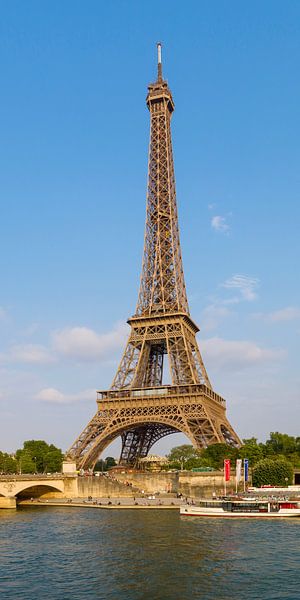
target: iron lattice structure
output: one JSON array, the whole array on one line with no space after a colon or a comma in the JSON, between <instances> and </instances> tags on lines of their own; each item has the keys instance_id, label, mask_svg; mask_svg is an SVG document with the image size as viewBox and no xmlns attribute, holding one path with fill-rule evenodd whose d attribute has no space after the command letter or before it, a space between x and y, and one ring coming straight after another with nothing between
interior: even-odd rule
<instances>
[{"instance_id":1,"label":"iron lattice structure","mask_svg":"<svg viewBox=\"0 0 300 600\"><path fill-rule=\"evenodd\" d=\"M140 287L135 315L128 320L131 330L125 350L110 390L98 393L96 414L68 451L67 456L83 468L94 464L105 447L118 436L122 437L121 463L135 465L139 459L145 457L154 443L163 437L176 432L184 432L196 448L200 448L219 441L238 446L240 441L227 419L224 399L214 392L205 369L195 336L199 330L190 317L183 270L179 234L170 122L174 107L172 95L167 83L162 76L161 47L158 43L158 72L157 81L148 87L147 103L150 113L151 124L149 154L147 207L144 250ZM164 359L168 355L171 385L163 385Z\"/></svg>"}]
</instances>

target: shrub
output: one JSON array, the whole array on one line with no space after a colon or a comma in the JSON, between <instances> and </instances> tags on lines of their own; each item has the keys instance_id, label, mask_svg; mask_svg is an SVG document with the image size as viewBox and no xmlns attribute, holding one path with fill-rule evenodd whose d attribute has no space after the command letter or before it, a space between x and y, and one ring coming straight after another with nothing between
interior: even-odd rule
<instances>
[{"instance_id":1,"label":"shrub","mask_svg":"<svg viewBox=\"0 0 300 600\"><path fill-rule=\"evenodd\" d=\"M267 458L258 462L253 469L253 477L252 479L253 485L259 487L264 485L285 486L293 482L293 466L284 458Z\"/></svg>"}]
</instances>

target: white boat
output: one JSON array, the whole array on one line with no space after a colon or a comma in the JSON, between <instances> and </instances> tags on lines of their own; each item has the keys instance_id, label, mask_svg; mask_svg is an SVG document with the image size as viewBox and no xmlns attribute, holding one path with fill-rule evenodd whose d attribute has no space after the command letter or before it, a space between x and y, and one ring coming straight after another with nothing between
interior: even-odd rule
<instances>
[{"instance_id":1,"label":"white boat","mask_svg":"<svg viewBox=\"0 0 300 600\"><path fill-rule=\"evenodd\" d=\"M254 518L295 517L300 517L300 502L288 500L262 500L257 498L253 499L238 499L208 500L206 499L200 500L196 503L187 504L180 506L180 515L185 516L219 517L224 518Z\"/></svg>"}]
</instances>

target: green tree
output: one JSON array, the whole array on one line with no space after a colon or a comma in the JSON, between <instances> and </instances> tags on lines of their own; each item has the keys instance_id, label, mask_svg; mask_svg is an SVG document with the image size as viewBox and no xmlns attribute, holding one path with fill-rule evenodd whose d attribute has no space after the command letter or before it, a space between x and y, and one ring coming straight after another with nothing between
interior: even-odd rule
<instances>
[{"instance_id":1,"label":"green tree","mask_svg":"<svg viewBox=\"0 0 300 600\"><path fill-rule=\"evenodd\" d=\"M44 453L43 462L43 467L45 472L50 472L52 473L61 471L62 461L63 457L62 453L60 449L56 448L52 445L50 445L48 451Z\"/></svg>"},{"instance_id":2,"label":"green tree","mask_svg":"<svg viewBox=\"0 0 300 600\"><path fill-rule=\"evenodd\" d=\"M112 457L107 457L103 460L104 459L99 459L95 465L94 470L95 471L106 471L108 470L117 464L116 460Z\"/></svg>"},{"instance_id":3,"label":"green tree","mask_svg":"<svg viewBox=\"0 0 300 600\"><path fill-rule=\"evenodd\" d=\"M167 458L169 461L169 466L172 466L174 468L183 469L187 468L187 464L191 464L191 461L195 461L195 459L199 461L200 457L199 452L191 445L186 444L172 448ZM193 468L190 465L189 468Z\"/></svg>"},{"instance_id":4,"label":"green tree","mask_svg":"<svg viewBox=\"0 0 300 600\"><path fill-rule=\"evenodd\" d=\"M17 450L16 455L16 456L18 463L19 472L24 474L32 474L36 472L36 464L32 456L28 450L21 450Z\"/></svg>"},{"instance_id":5,"label":"green tree","mask_svg":"<svg viewBox=\"0 0 300 600\"><path fill-rule=\"evenodd\" d=\"M94 467L94 471L98 471L102 472L105 471L105 461L103 459L99 459L96 463Z\"/></svg>"},{"instance_id":6,"label":"green tree","mask_svg":"<svg viewBox=\"0 0 300 600\"><path fill-rule=\"evenodd\" d=\"M108 456L107 458L106 456L105 462L106 466L106 470L108 470L113 467L117 464L115 459L112 457Z\"/></svg>"},{"instance_id":7,"label":"green tree","mask_svg":"<svg viewBox=\"0 0 300 600\"><path fill-rule=\"evenodd\" d=\"M298 452L296 452L289 454L287 457L289 461L293 466L295 468L300 468L300 456Z\"/></svg>"},{"instance_id":8,"label":"green tree","mask_svg":"<svg viewBox=\"0 0 300 600\"><path fill-rule=\"evenodd\" d=\"M8 474L17 473L18 468L17 461L15 458L7 453L0 452L0 474Z\"/></svg>"},{"instance_id":9,"label":"green tree","mask_svg":"<svg viewBox=\"0 0 300 600\"><path fill-rule=\"evenodd\" d=\"M24 442L22 449L18 449L16 453L16 457L19 463L19 469L24 473L32 473L57 472L61 471L61 468L63 457L62 451L52 444L49 444L42 440L28 440Z\"/></svg>"},{"instance_id":10,"label":"green tree","mask_svg":"<svg viewBox=\"0 0 300 600\"><path fill-rule=\"evenodd\" d=\"M267 454L282 454L287 456L296 452L299 447L296 438L287 434L283 434L278 432L270 432L270 438L267 440L265 445Z\"/></svg>"},{"instance_id":11,"label":"green tree","mask_svg":"<svg viewBox=\"0 0 300 600\"><path fill-rule=\"evenodd\" d=\"M239 458L249 458L249 464L252 468L256 463L264 458L266 453L265 445L261 443L257 443L257 438L243 439L243 444L239 450L238 453Z\"/></svg>"},{"instance_id":12,"label":"green tree","mask_svg":"<svg viewBox=\"0 0 300 600\"><path fill-rule=\"evenodd\" d=\"M283 457L273 458L268 457L258 462L253 469L253 485L259 487L264 485L285 486L293 482L293 465Z\"/></svg>"},{"instance_id":13,"label":"green tree","mask_svg":"<svg viewBox=\"0 0 300 600\"><path fill-rule=\"evenodd\" d=\"M194 468L196 468L208 466L209 465L204 464L204 462L201 456L196 456L191 458L186 461L184 466L185 470L190 470Z\"/></svg>"},{"instance_id":14,"label":"green tree","mask_svg":"<svg viewBox=\"0 0 300 600\"><path fill-rule=\"evenodd\" d=\"M224 459L230 459L234 462L238 456L238 449L227 445L223 443L216 443L218 444L213 444L201 451L201 457L205 466L209 466L213 468L218 470L223 469Z\"/></svg>"}]
</instances>

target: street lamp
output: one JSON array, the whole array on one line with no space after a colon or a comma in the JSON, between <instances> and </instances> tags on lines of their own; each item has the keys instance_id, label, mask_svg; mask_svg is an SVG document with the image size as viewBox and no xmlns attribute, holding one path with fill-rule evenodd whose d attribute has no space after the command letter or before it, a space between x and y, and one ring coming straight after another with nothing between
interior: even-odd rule
<instances>
[{"instance_id":1,"label":"street lamp","mask_svg":"<svg viewBox=\"0 0 300 600\"><path fill-rule=\"evenodd\" d=\"M37 458L35 457L33 457L33 459L35 463L35 474L37 474Z\"/></svg>"}]
</instances>

